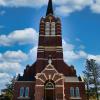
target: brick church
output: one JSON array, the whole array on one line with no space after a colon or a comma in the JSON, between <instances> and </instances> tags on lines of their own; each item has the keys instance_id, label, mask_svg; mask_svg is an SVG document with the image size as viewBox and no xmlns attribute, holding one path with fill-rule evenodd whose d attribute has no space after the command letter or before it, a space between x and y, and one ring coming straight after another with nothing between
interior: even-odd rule
<instances>
[{"instance_id":1,"label":"brick church","mask_svg":"<svg viewBox=\"0 0 100 100\"><path fill-rule=\"evenodd\" d=\"M33 63L30 67L29 64L24 71L23 76L18 75L14 85L14 95L13 100L86 100L85 91L85 85L81 78L76 76L76 71L74 68L74 66L70 66L65 63L63 57L62 38L61 25L61 21L59 17L55 17L53 12L52 1L53 0L49 0L47 9L46 16L41 18L40 23L39 35L39 39L37 51L37 59L34 64Z\"/></svg>"}]
</instances>

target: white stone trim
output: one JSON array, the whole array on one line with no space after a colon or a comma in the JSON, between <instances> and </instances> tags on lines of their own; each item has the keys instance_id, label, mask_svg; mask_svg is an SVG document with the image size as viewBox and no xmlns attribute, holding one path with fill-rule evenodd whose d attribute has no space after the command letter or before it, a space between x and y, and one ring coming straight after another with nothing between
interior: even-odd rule
<instances>
[{"instance_id":1,"label":"white stone trim","mask_svg":"<svg viewBox=\"0 0 100 100\"><path fill-rule=\"evenodd\" d=\"M57 58L59 59L54 59L57 60L63 60L63 58Z\"/></svg>"},{"instance_id":2,"label":"white stone trim","mask_svg":"<svg viewBox=\"0 0 100 100\"><path fill-rule=\"evenodd\" d=\"M46 70L53 70L55 69L50 69L46 68Z\"/></svg>"},{"instance_id":3,"label":"white stone trim","mask_svg":"<svg viewBox=\"0 0 100 100\"><path fill-rule=\"evenodd\" d=\"M51 79L51 75L49 75L49 81Z\"/></svg>"},{"instance_id":4,"label":"white stone trim","mask_svg":"<svg viewBox=\"0 0 100 100\"><path fill-rule=\"evenodd\" d=\"M37 58L37 60L47 60L49 59L43 58ZM58 58L56 59L51 59L54 60L63 60L63 58Z\"/></svg>"},{"instance_id":5,"label":"white stone trim","mask_svg":"<svg viewBox=\"0 0 100 100\"><path fill-rule=\"evenodd\" d=\"M58 52L64 52L62 51L55 51Z\"/></svg>"},{"instance_id":6,"label":"white stone trim","mask_svg":"<svg viewBox=\"0 0 100 100\"><path fill-rule=\"evenodd\" d=\"M55 46L57 47L53 46L40 46L37 48L62 48L62 46Z\"/></svg>"},{"instance_id":7,"label":"white stone trim","mask_svg":"<svg viewBox=\"0 0 100 100\"><path fill-rule=\"evenodd\" d=\"M78 82L64 82L67 83L85 83L80 81Z\"/></svg>"},{"instance_id":8,"label":"white stone trim","mask_svg":"<svg viewBox=\"0 0 100 100\"><path fill-rule=\"evenodd\" d=\"M51 66L53 70L54 69L56 72L57 74L58 72L54 67L52 64L48 64L41 72L42 73L44 73L45 70L48 69L47 67Z\"/></svg>"},{"instance_id":9,"label":"white stone trim","mask_svg":"<svg viewBox=\"0 0 100 100\"><path fill-rule=\"evenodd\" d=\"M45 49L45 51L56 51L56 49Z\"/></svg>"},{"instance_id":10,"label":"white stone trim","mask_svg":"<svg viewBox=\"0 0 100 100\"><path fill-rule=\"evenodd\" d=\"M45 83L41 78L37 78L42 82Z\"/></svg>"},{"instance_id":11,"label":"white stone trim","mask_svg":"<svg viewBox=\"0 0 100 100\"><path fill-rule=\"evenodd\" d=\"M36 79L40 79L38 78L40 75L44 75L45 79L48 80L48 79L45 74L46 73L37 73L35 77Z\"/></svg>"},{"instance_id":12,"label":"white stone trim","mask_svg":"<svg viewBox=\"0 0 100 100\"><path fill-rule=\"evenodd\" d=\"M22 99L20 100L24 99L28 99L29 100L31 98L29 97L17 97L17 99Z\"/></svg>"},{"instance_id":13,"label":"white stone trim","mask_svg":"<svg viewBox=\"0 0 100 100\"><path fill-rule=\"evenodd\" d=\"M52 76L52 80L54 80L54 77L59 73L54 73L53 78Z\"/></svg>"},{"instance_id":14,"label":"white stone trim","mask_svg":"<svg viewBox=\"0 0 100 100\"><path fill-rule=\"evenodd\" d=\"M64 77L64 81L67 82L80 82L78 78L79 77Z\"/></svg>"},{"instance_id":15,"label":"white stone trim","mask_svg":"<svg viewBox=\"0 0 100 100\"><path fill-rule=\"evenodd\" d=\"M55 85L55 87L62 87L63 89L63 85Z\"/></svg>"},{"instance_id":16,"label":"white stone trim","mask_svg":"<svg viewBox=\"0 0 100 100\"><path fill-rule=\"evenodd\" d=\"M46 77L45 73L43 73L46 79L47 80L48 80L47 75Z\"/></svg>"},{"instance_id":17,"label":"white stone trim","mask_svg":"<svg viewBox=\"0 0 100 100\"><path fill-rule=\"evenodd\" d=\"M40 52L45 52L43 51L37 51Z\"/></svg>"},{"instance_id":18,"label":"white stone trim","mask_svg":"<svg viewBox=\"0 0 100 100\"><path fill-rule=\"evenodd\" d=\"M44 87L44 85L36 85L36 87Z\"/></svg>"},{"instance_id":19,"label":"white stone trim","mask_svg":"<svg viewBox=\"0 0 100 100\"><path fill-rule=\"evenodd\" d=\"M43 36L48 37L57 37L55 36L61 37L61 35L40 35L38 36L42 36L45 37Z\"/></svg>"},{"instance_id":20,"label":"white stone trim","mask_svg":"<svg viewBox=\"0 0 100 100\"><path fill-rule=\"evenodd\" d=\"M59 79L55 81L55 83L60 82L58 81L63 80L63 78L59 78Z\"/></svg>"},{"instance_id":21,"label":"white stone trim","mask_svg":"<svg viewBox=\"0 0 100 100\"><path fill-rule=\"evenodd\" d=\"M44 48L38 48L38 50L44 50Z\"/></svg>"},{"instance_id":22,"label":"white stone trim","mask_svg":"<svg viewBox=\"0 0 100 100\"><path fill-rule=\"evenodd\" d=\"M79 99L83 99L80 97L71 97L69 98L74 100L77 99L75 100Z\"/></svg>"},{"instance_id":23,"label":"white stone trim","mask_svg":"<svg viewBox=\"0 0 100 100\"><path fill-rule=\"evenodd\" d=\"M65 100L65 94L64 89L65 91L64 82L64 76L63 78L63 100Z\"/></svg>"}]
</instances>

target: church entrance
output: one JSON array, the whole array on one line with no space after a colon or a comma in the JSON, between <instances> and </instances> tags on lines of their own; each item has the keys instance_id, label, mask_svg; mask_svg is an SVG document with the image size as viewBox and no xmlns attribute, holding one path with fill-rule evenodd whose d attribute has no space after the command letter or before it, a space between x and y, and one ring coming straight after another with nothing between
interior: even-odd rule
<instances>
[{"instance_id":1,"label":"church entrance","mask_svg":"<svg viewBox=\"0 0 100 100\"><path fill-rule=\"evenodd\" d=\"M54 83L50 82L48 82L45 84L44 95L44 100L55 100L55 87Z\"/></svg>"}]
</instances>

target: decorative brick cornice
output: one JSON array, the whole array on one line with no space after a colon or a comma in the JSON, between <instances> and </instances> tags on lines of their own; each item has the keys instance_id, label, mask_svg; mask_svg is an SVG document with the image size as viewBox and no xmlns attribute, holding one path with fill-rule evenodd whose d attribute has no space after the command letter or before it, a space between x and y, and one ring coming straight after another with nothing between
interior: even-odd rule
<instances>
[{"instance_id":1,"label":"decorative brick cornice","mask_svg":"<svg viewBox=\"0 0 100 100\"><path fill-rule=\"evenodd\" d=\"M61 37L61 35L38 35L41 37Z\"/></svg>"}]
</instances>

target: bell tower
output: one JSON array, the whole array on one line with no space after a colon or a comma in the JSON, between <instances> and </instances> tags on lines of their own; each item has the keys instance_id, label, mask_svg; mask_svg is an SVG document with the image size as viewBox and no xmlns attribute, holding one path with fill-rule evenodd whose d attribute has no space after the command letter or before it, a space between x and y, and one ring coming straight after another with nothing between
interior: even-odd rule
<instances>
[{"instance_id":1,"label":"bell tower","mask_svg":"<svg viewBox=\"0 0 100 100\"><path fill-rule=\"evenodd\" d=\"M46 14L45 18L43 17L41 18L40 23L39 36L38 49L37 56L37 60L46 60L44 61L48 60L49 56L50 58L51 56L52 60L63 60L63 56L62 41L61 26L61 22L59 18L54 16L52 4L52 0L49 0L49 1Z\"/></svg>"}]
</instances>

